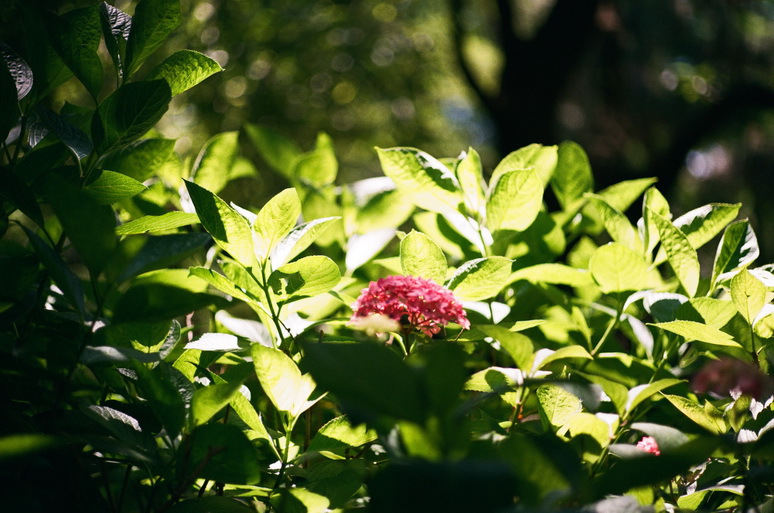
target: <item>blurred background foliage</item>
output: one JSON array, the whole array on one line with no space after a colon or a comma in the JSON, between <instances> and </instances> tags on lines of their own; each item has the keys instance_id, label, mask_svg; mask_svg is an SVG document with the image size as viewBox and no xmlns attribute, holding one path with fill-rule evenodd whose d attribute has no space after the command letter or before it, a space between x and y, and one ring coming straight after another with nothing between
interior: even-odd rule
<instances>
[{"instance_id":1,"label":"blurred background foliage","mask_svg":"<svg viewBox=\"0 0 774 513\"><path fill-rule=\"evenodd\" d=\"M395 0L182 0L183 23L160 56L184 47L200 51L217 60L226 70L176 99L159 128L164 136L176 139L179 154L193 157L209 137L223 131L239 130L247 122L269 127L309 150L320 131L332 136L340 162L339 182L380 174L373 146L411 145L435 155L456 156L471 145L480 151L489 170L507 152L534 142L552 144L571 138L587 150L599 188L627 178L655 176L677 213L710 201L742 202L757 231L766 262L774 257L774 79L774 0ZM245 143L244 152L257 164L260 179L247 180L233 193L238 204L259 205L284 185ZM14 40L14 17L31 2L12 0L0 12L7 39ZM93 1L35 0L41 8L64 11ZM115 0L115 6L132 14L135 1ZM80 85L71 81L67 95Z\"/></svg>"}]
</instances>

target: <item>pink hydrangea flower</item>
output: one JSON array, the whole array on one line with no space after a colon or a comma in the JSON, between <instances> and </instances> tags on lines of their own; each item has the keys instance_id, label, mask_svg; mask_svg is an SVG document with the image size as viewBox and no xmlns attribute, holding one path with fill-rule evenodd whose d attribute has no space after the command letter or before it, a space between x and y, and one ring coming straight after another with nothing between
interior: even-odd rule
<instances>
[{"instance_id":1,"label":"pink hydrangea flower","mask_svg":"<svg viewBox=\"0 0 774 513\"><path fill-rule=\"evenodd\" d=\"M657 456L660 455L660 450L656 441L653 437L649 436L645 436L636 444L637 448Z\"/></svg>"},{"instance_id":2,"label":"pink hydrangea flower","mask_svg":"<svg viewBox=\"0 0 774 513\"><path fill-rule=\"evenodd\" d=\"M371 283L362 292L353 306L354 313L352 317L353 321L375 314L381 314L401 323L415 328L429 336L437 333L450 322L457 323L466 330L471 326L462 306L448 289L432 281L420 277L396 275L383 278Z\"/></svg>"}]
</instances>

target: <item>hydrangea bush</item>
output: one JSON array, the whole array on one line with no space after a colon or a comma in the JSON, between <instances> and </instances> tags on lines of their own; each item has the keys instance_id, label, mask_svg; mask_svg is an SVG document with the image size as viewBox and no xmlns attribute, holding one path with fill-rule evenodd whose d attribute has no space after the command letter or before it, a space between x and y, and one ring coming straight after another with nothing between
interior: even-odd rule
<instances>
[{"instance_id":1,"label":"hydrangea bush","mask_svg":"<svg viewBox=\"0 0 774 513\"><path fill-rule=\"evenodd\" d=\"M131 16L106 3L22 22L31 38L21 47L3 46L0 70L1 202L0 351L1 407L0 472L4 511L221 512L433 511L526 512L770 511L774 506L774 382L770 375L774 321L772 265L761 264L754 229L736 204L711 203L679 215L649 179L630 180L599 190L583 149L573 142L525 147L506 156L493 170L484 170L474 148L444 159L407 146L375 150L385 176L341 184L332 140L323 134L309 151L257 124L213 136L194 160L180 160L171 141L152 131L172 98L221 69L206 56L183 50L143 66L180 20L177 0L141 0ZM272 173L288 185L262 206L228 202L229 188ZM73 75L93 100L91 109L66 103L55 112L46 107L48 93ZM102 83L101 43L109 53L114 88ZM244 144L259 152L266 167L261 170L241 155Z\"/></svg>"}]
</instances>

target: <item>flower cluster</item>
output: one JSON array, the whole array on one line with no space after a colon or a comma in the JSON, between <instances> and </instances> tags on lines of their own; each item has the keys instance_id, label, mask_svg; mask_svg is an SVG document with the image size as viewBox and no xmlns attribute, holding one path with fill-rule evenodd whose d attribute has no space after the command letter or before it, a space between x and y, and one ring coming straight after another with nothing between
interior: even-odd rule
<instances>
[{"instance_id":1,"label":"flower cluster","mask_svg":"<svg viewBox=\"0 0 774 513\"><path fill-rule=\"evenodd\" d=\"M653 437L649 436L644 436L636 445L637 448L657 456L660 455L660 450L656 441Z\"/></svg>"},{"instance_id":2,"label":"flower cluster","mask_svg":"<svg viewBox=\"0 0 774 513\"><path fill-rule=\"evenodd\" d=\"M362 291L353 308L352 322L376 314L382 315L418 330L429 336L437 333L451 321L466 329L471 326L462 305L455 298L450 290L432 281L420 277L395 275L383 278L371 283Z\"/></svg>"}]
</instances>

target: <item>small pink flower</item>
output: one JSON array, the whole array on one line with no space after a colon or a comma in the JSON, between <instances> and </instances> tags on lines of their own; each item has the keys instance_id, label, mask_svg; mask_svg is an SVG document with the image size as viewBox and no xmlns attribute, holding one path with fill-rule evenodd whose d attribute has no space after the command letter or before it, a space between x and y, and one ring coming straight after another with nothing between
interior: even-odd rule
<instances>
[{"instance_id":1,"label":"small pink flower","mask_svg":"<svg viewBox=\"0 0 774 513\"><path fill-rule=\"evenodd\" d=\"M645 436L636 444L637 448L657 456L660 455L660 451L658 445L656 441L653 437L649 436Z\"/></svg>"},{"instance_id":2,"label":"small pink flower","mask_svg":"<svg viewBox=\"0 0 774 513\"><path fill-rule=\"evenodd\" d=\"M471 326L462 305L455 298L450 290L432 281L420 277L395 275L383 278L371 283L362 292L353 306L352 323L361 318L376 314L381 314L401 323L412 327L429 336L437 333L450 322L456 323L466 330Z\"/></svg>"}]
</instances>

